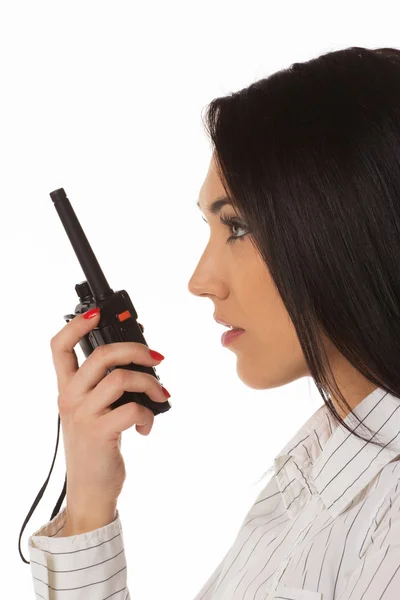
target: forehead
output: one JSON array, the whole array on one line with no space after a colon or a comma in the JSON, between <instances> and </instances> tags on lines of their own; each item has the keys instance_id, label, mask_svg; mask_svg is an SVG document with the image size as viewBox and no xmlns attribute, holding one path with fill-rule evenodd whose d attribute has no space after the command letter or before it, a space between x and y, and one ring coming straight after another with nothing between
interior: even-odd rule
<instances>
[{"instance_id":1,"label":"forehead","mask_svg":"<svg viewBox=\"0 0 400 600\"><path fill-rule=\"evenodd\" d=\"M204 212L206 208L214 198L221 196L225 194L225 190L218 173L214 155L213 155L209 164L207 173L199 192L198 204L203 212Z\"/></svg>"}]
</instances>

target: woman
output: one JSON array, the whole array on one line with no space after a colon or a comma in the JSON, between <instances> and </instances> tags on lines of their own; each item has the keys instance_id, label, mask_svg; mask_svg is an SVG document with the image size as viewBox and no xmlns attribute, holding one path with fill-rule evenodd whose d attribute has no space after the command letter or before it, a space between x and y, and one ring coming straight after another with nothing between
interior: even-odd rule
<instances>
[{"instance_id":1,"label":"woman","mask_svg":"<svg viewBox=\"0 0 400 600\"><path fill-rule=\"evenodd\" d=\"M206 125L213 144L213 153L198 203L210 227L210 240L189 283L190 292L212 299L216 319L243 330L226 341L236 356L239 378L252 389L269 389L312 376L324 403L274 459L272 476L248 512L233 545L199 592L195 600L260 600L278 598L297 600L396 600L400 593L400 382L398 375L400 324L400 51L388 48L375 50L355 47L326 54L302 64L296 64L229 96L214 100L208 108ZM105 377L108 367L132 362L155 367L163 357L152 355L146 346L130 342L97 348L79 368L73 347L100 319L93 311L70 321L53 339L51 344L58 385L58 404L63 431L68 483L66 508L28 540L36 597L67 600L105 598L128 600L127 571L117 503L126 475L120 448L121 433L134 425L140 434L149 435L155 416L146 408L131 402L111 411L108 406L126 390L146 392L155 402L166 400L159 382L151 375L118 369Z\"/></svg>"}]
</instances>

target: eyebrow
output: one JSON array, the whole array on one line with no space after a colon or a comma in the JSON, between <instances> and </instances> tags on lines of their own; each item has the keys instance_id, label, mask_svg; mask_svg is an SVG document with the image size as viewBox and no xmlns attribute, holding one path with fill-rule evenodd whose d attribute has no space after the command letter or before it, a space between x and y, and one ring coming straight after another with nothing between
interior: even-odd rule
<instances>
[{"instance_id":1,"label":"eyebrow","mask_svg":"<svg viewBox=\"0 0 400 600\"><path fill-rule=\"evenodd\" d=\"M226 196L222 196L217 198L217 199L213 201L208 209L209 212L214 215L217 215L221 209L221 208L227 204L232 205L232 204L231 200L227 197ZM200 204L198 200L197 203L197 207L201 210Z\"/></svg>"}]
</instances>

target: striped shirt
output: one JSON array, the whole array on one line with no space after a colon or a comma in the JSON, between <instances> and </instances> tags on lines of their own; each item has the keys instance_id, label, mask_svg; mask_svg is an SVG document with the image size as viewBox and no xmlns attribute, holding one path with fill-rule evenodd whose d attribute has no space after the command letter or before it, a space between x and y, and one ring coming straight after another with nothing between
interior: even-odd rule
<instances>
[{"instance_id":1,"label":"striped shirt","mask_svg":"<svg viewBox=\"0 0 400 600\"><path fill-rule=\"evenodd\" d=\"M274 459L271 476L246 515L233 544L197 595L194 600L396 600L400 597L400 406L398 399L378 387L346 416L345 423L369 440L368 431L359 425L354 414L379 437L372 439L384 444L383 448L362 441L332 419L324 403ZM111 524L92 532L65 538L57 538L65 521L65 510L28 539L35 596L47 600L128 600L127 569L119 514ZM174 598L173 590L165 597Z\"/></svg>"}]
</instances>

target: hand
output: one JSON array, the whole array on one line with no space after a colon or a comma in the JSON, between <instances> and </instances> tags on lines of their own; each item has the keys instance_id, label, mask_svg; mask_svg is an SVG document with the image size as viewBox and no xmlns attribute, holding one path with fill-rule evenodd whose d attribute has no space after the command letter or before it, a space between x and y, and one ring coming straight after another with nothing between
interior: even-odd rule
<instances>
[{"instance_id":1,"label":"hand","mask_svg":"<svg viewBox=\"0 0 400 600\"><path fill-rule=\"evenodd\" d=\"M121 433L134 425L140 435L148 435L153 427L154 415L148 408L131 401L112 410L109 405L122 396L124 391L143 392L156 402L166 402L162 387L156 378L149 374L117 368L107 375L107 369L112 366L134 363L153 367L161 361L151 357L147 345L134 342L125 342L102 345L94 350L79 367L74 347L78 344L81 338L97 325L100 319L99 314L88 320L81 315L76 316L53 337L50 344L57 377L58 393L58 406L62 429L67 471L67 521L75 532L92 524L92 529L108 524L99 522L109 514L109 523L113 520L118 498L122 490L126 475L124 461L120 451Z\"/></svg>"}]
</instances>

